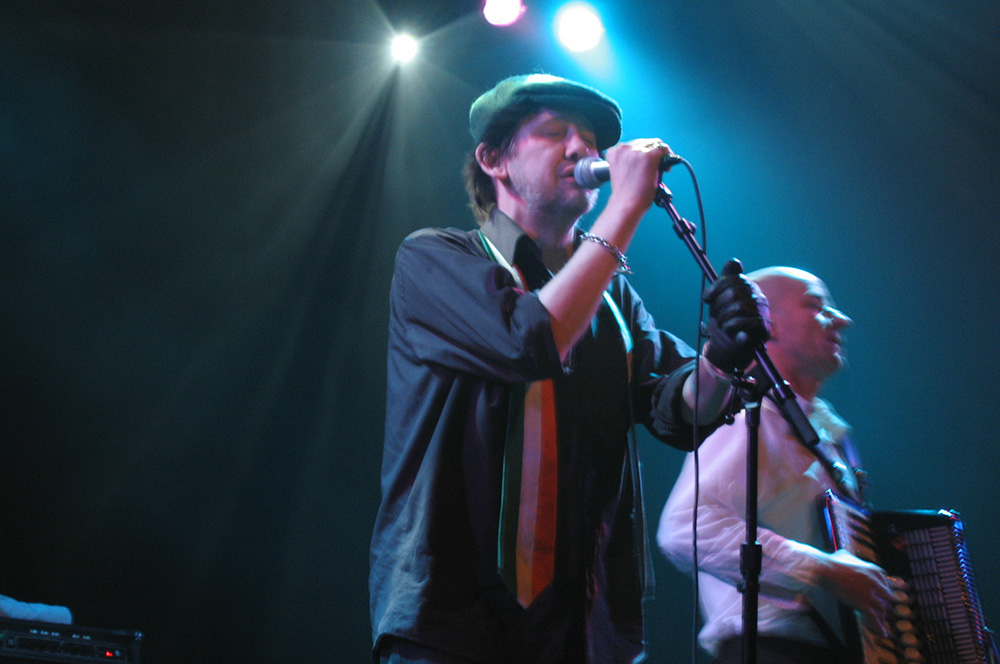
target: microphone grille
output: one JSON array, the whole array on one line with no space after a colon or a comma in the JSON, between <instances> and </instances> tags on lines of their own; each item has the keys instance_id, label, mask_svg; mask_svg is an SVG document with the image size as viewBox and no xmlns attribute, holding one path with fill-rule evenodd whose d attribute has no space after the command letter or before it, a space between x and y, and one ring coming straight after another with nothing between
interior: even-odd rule
<instances>
[{"instance_id":1,"label":"microphone grille","mask_svg":"<svg viewBox=\"0 0 1000 664\"><path fill-rule=\"evenodd\" d=\"M574 178L579 185L586 188L598 188L608 177L601 179L599 172L601 164L606 168L606 162L594 157L584 157L577 162L574 168Z\"/></svg>"}]
</instances>

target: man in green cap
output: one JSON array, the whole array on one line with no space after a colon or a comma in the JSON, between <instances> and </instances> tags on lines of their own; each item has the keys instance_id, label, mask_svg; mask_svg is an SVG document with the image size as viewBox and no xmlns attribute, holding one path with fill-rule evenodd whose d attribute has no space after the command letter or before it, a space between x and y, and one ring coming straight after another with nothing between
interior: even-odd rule
<instances>
[{"instance_id":1,"label":"man in green cap","mask_svg":"<svg viewBox=\"0 0 1000 664\"><path fill-rule=\"evenodd\" d=\"M754 348L768 338L762 297L737 269L727 269L706 296L711 312L709 341L697 367L694 351L677 337L658 329L624 276L628 266L625 253L639 222L653 203L667 146L657 138L621 142L621 110L616 102L593 88L554 76L536 74L506 79L477 99L469 111L474 147L466 166L466 180L478 229L424 229L409 236L399 248L390 297L387 406L382 473L382 497L371 546L370 590L375 660L386 663L627 663L641 658L644 648L642 604L649 573L638 464L631 426L638 421L674 448L690 449L720 424L730 395L730 374L751 364ZM577 184L573 170L581 159L603 155L610 166L611 196L587 233L576 224L595 204L597 192ZM692 426L697 395L699 431Z\"/></svg>"}]
</instances>

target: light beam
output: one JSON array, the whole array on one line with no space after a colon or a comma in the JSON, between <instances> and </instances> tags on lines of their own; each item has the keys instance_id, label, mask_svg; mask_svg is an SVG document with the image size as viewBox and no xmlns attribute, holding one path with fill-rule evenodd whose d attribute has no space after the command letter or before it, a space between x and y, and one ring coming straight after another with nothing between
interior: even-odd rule
<instances>
[{"instance_id":1,"label":"light beam","mask_svg":"<svg viewBox=\"0 0 1000 664\"><path fill-rule=\"evenodd\" d=\"M595 47L600 43L605 31L603 24L596 10L591 6L583 2L573 2L563 7L557 14L555 22L556 34L560 42L564 47L573 52L580 52L587 51Z\"/></svg>"}]
</instances>

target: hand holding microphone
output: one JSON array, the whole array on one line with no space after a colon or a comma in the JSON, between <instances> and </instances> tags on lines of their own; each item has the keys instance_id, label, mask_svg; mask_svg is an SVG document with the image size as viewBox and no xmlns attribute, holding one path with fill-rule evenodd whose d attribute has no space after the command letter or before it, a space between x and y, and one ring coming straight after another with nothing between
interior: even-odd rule
<instances>
[{"instance_id":1,"label":"hand holding microphone","mask_svg":"<svg viewBox=\"0 0 1000 664\"><path fill-rule=\"evenodd\" d=\"M592 189L600 186L601 182L610 180L612 188L607 208L621 210L631 216L644 214L654 202L660 188L663 170L669 166L669 157L673 156L669 148L662 140L655 138L643 138L615 144L605 152L605 161L585 156L574 163L574 179L578 187Z\"/></svg>"},{"instance_id":2,"label":"hand holding microphone","mask_svg":"<svg viewBox=\"0 0 1000 664\"><path fill-rule=\"evenodd\" d=\"M579 186L587 188L596 188L610 180L610 167L607 161L593 157L584 157L578 161L574 169L574 176ZM684 158L669 152L660 160L660 171L664 172L674 165L682 162Z\"/></svg>"}]
</instances>

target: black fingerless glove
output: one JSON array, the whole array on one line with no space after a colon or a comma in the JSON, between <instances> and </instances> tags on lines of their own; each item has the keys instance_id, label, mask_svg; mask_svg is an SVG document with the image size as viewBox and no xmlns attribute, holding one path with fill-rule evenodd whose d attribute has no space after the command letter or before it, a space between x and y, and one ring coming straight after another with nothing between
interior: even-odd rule
<instances>
[{"instance_id":1,"label":"black fingerless glove","mask_svg":"<svg viewBox=\"0 0 1000 664\"><path fill-rule=\"evenodd\" d=\"M742 274L742 266L739 261L732 259L724 266L722 274L713 284L703 299L709 305L708 342L704 355L717 368L728 373L734 373L746 369L754 359L755 353L769 338L768 307L766 299L760 290Z\"/></svg>"}]
</instances>

